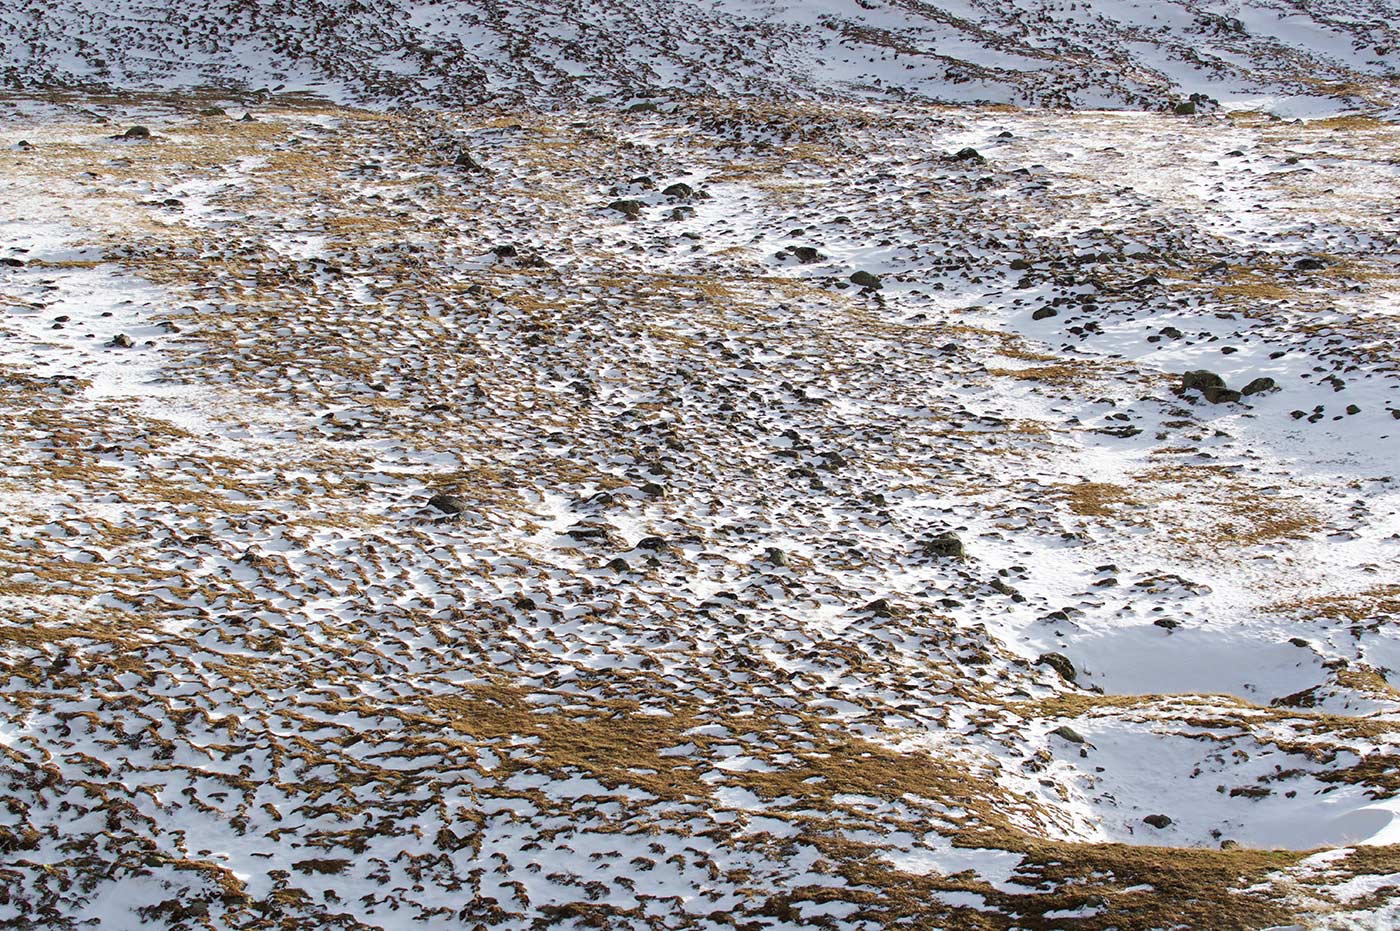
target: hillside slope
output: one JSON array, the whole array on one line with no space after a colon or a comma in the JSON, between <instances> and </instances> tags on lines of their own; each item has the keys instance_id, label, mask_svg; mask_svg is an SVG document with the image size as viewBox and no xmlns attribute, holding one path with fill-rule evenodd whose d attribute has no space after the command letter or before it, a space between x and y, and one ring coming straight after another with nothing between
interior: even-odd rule
<instances>
[{"instance_id":1,"label":"hillside slope","mask_svg":"<svg viewBox=\"0 0 1400 931\"><path fill-rule=\"evenodd\" d=\"M623 97L666 90L789 98L834 93L965 101L1159 108L1197 91L1226 100L1297 97L1388 104L1395 95L1400 56L1396 3L1385 0L1194 2L995 0L824 0L798 3L775 0L601 0L424 2L420 0L109 0L35 0L0 12L0 62L9 87L101 85L128 89L216 84L311 90L339 98L453 105L496 99L554 100L600 95Z\"/></svg>"}]
</instances>

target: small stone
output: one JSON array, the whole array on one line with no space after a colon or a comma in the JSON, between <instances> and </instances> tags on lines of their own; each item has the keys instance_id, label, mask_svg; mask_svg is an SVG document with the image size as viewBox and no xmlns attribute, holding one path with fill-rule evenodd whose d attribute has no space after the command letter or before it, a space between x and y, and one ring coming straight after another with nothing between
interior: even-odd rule
<instances>
[{"instance_id":1,"label":"small stone","mask_svg":"<svg viewBox=\"0 0 1400 931\"><path fill-rule=\"evenodd\" d=\"M849 276L849 280L853 283L863 288L874 290L878 290L882 288L882 283L879 277L867 271L861 270L853 273Z\"/></svg>"},{"instance_id":2,"label":"small stone","mask_svg":"<svg viewBox=\"0 0 1400 931\"><path fill-rule=\"evenodd\" d=\"M1163 814L1154 814L1146 816L1142 819L1144 823L1158 829L1164 829L1173 823L1171 818Z\"/></svg>"}]
</instances>

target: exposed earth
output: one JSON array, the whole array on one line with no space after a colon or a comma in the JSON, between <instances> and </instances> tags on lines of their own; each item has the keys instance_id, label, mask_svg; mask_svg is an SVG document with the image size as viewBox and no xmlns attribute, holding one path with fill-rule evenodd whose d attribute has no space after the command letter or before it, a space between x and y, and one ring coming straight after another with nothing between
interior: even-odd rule
<instances>
[{"instance_id":1,"label":"exposed earth","mask_svg":"<svg viewBox=\"0 0 1400 931\"><path fill-rule=\"evenodd\" d=\"M491 56L470 43L507 32L444 26L442 7L380 8L278 72L249 51L277 10L222 4L178 69L135 64L171 21L73 1L0 16L11 87L0 103L0 928L480 929L1390 929L1400 918L1400 397L1396 86L1386 3L1338 23L1317 6L1294 53L1261 39L1260 17L1298 18L1261 4L1234 8L1233 73L1152 71L1126 33L1130 4L1097 4L1118 26L1096 30L1061 4L1059 85L1125 41L1111 78L1056 98L1037 69L1008 66L995 6L830 3L823 16L909 36L975 25L1000 78L971 85L930 72L896 95L875 72L824 70L801 20L819 5L635 3L633 13L695 29L683 57L658 29L608 59L590 42L575 80L559 78L554 40ZM375 18L461 39L463 69L344 72ZM731 41L756 32L752 63L726 69ZM214 27L247 14L249 34Z\"/></svg>"}]
</instances>

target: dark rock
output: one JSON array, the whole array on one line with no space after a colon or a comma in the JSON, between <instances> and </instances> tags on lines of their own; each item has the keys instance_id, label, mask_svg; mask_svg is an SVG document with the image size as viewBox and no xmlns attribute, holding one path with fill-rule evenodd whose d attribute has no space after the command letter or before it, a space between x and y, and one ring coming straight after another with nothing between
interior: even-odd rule
<instances>
[{"instance_id":1,"label":"dark rock","mask_svg":"<svg viewBox=\"0 0 1400 931\"><path fill-rule=\"evenodd\" d=\"M1153 621L1154 625L1169 631L1173 630L1179 627L1180 623L1174 619L1162 618Z\"/></svg>"},{"instance_id":2,"label":"dark rock","mask_svg":"<svg viewBox=\"0 0 1400 931\"><path fill-rule=\"evenodd\" d=\"M805 264L811 264L822 260L825 257L816 249L809 246L795 246L787 250L790 254L797 258L800 263Z\"/></svg>"},{"instance_id":3,"label":"dark rock","mask_svg":"<svg viewBox=\"0 0 1400 931\"><path fill-rule=\"evenodd\" d=\"M1182 338L1183 334L1179 329L1171 326L1168 326L1163 328L1159 331L1161 336L1172 339L1178 339Z\"/></svg>"},{"instance_id":4,"label":"dark rock","mask_svg":"<svg viewBox=\"0 0 1400 931\"><path fill-rule=\"evenodd\" d=\"M789 564L786 554L781 549L774 547L770 547L765 550L765 560L774 566L785 567Z\"/></svg>"},{"instance_id":5,"label":"dark rock","mask_svg":"<svg viewBox=\"0 0 1400 931\"><path fill-rule=\"evenodd\" d=\"M1050 732L1053 736L1057 736L1069 742L1074 743L1081 744L1086 742L1084 737L1072 728L1067 725L1063 725Z\"/></svg>"},{"instance_id":6,"label":"dark rock","mask_svg":"<svg viewBox=\"0 0 1400 931\"><path fill-rule=\"evenodd\" d=\"M670 185L662 191L663 195L671 198L686 199L692 197L694 192L691 186L683 182L679 182Z\"/></svg>"},{"instance_id":7,"label":"dark rock","mask_svg":"<svg viewBox=\"0 0 1400 931\"><path fill-rule=\"evenodd\" d=\"M1267 377L1259 377L1254 379L1244 386L1241 390L1241 395L1252 395L1277 390L1277 385L1274 379Z\"/></svg>"},{"instance_id":8,"label":"dark rock","mask_svg":"<svg viewBox=\"0 0 1400 931\"><path fill-rule=\"evenodd\" d=\"M1182 116L1189 115L1195 115L1197 112L1197 106L1195 102L1191 101L1184 101L1176 104L1173 109L1174 114Z\"/></svg>"},{"instance_id":9,"label":"dark rock","mask_svg":"<svg viewBox=\"0 0 1400 931\"><path fill-rule=\"evenodd\" d=\"M223 108L215 106L212 106L199 109L199 114L203 116L222 116L226 115L226 111Z\"/></svg>"},{"instance_id":10,"label":"dark rock","mask_svg":"<svg viewBox=\"0 0 1400 931\"><path fill-rule=\"evenodd\" d=\"M446 514L455 516L466 513L471 509L469 503L463 498L445 493L439 492L429 499L428 506Z\"/></svg>"},{"instance_id":11,"label":"dark rock","mask_svg":"<svg viewBox=\"0 0 1400 931\"><path fill-rule=\"evenodd\" d=\"M1077 678L1077 672L1072 663L1067 657L1059 653L1051 652L1040 655L1036 661L1036 665L1048 665L1066 681L1075 682Z\"/></svg>"},{"instance_id":12,"label":"dark rock","mask_svg":"<svg viewBox=\"0 0 1400 931\"><path fill-rule=\"evenodd\" d=\"M117 334L111 341L111 346L122 348L132 348L134 345L132 338L125 334Z\"/></svg>"},{"instance_id":13,"label":"dark rock","mask_svg":"<svg viewBox=\"0 0 1400 931\"><path fill-rule=\"evenodd\" d=\"M1322 259L1314 257L1303 257L1296 261L1293 266L1295 270L1302 271L1316 271L1321 270L1327 267L1328 262Z\"/></svg>"},{"instance_id":14,"label":"dark rock","mask_svg":"<svg viewBox=\"0 0 1400 931\"><path fill-rule=\"evenodd\" d=\"M981 164L986 162L985 158L974 148L970 147L966 147L950 157L953 161L967 162L975 164Z\"/></svg>"},{"instance_id":15,"label":"dark rock","mask_svg":"<svg viewBox=\"0 0 1400 931\"><path fill-rule=\"evenodd\" d=\"M1171 818L1163 814L1153 814L1143 818L1143 823L1158 829L1164 829L1173 823Z\"/></svg>"},{"instance_id":16,"label":"dark rock","mask_svg":"<svg viewBox=\"0 0 1400 931\"><path fill-rule=\"evenodd\" d=\"M1033 312L1032 319L1037 321L1039 320L1051 318L1058 316L1058 311L1050 307L1043 307Z\"/></svg>"},{"instance_id":17,"label":"dark rock","mask_svg":"<svg viewBox=\"0 0 1400 931\"><path fill-rule=\"evenodd\" d=\"M878 290L882 288L882 283L879 277L866 271L863 270L855 272L849 276L849 280L853 283L863 288L867 288L873 290Z\"/></svg>"},{"instance_id":18,"label":"dark rock","mask_svg":"<svg viewBox=\"0 0 1400 931\"><path fill-rule=\"evenodd\" d=\"M148 139L152 136L150 131L146 126L137 125L130 128L118 138L129 139Z\"/></svg>"}]
</instances>

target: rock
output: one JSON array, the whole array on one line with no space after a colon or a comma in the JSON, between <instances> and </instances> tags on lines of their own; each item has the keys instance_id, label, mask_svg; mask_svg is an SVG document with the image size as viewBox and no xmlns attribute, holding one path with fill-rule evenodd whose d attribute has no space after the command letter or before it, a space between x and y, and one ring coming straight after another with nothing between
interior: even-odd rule
<instances>
[{"instance_id":1,"label":"rock","mask_svg":"<svg viewBox=\"0 0 1400 931\"><path fill-rule=\"evenodd\" d=\"M968 147L959 151L950 158L955 161L968 162L976 164L981 164L986 162L985 158L974 148Z\"/></svg>"},{"instance_id":2,"label":"rock","mask_svg":"<svg viewBox=\"0 0 1400 931\"><path fill-rule=\"evenodd\" d=\"M1143 818L1143 823L1158 829L1164 829L1173 823L1171 818L1163 814L1152 814Z\"/></svg>"},{"instance_id":3,"label":"rock","mask_svg":"<svg viewBox=\"0 0 1400 931\"><path fill-rule=\"evenodd\" d=\"M694 192L691 186L683 182L679 182L670 185L662 191L663 196L672 198L685 199L692 197Z\"/></svg>"},{"instance_id":4,"label":"rock","mask_svg":"<svg viewBox=\"0 0 1400 931\"><path fill-rule=\"evenodd\" d=\"M639 201L630 199L622 199L614 201L608 205L609 209L613 210L626 215L628 219L636 219L641 215L642 205Z\"/></svg>"},{"instance_id":5,"label":"rock","mask_svg":"<svg viewBox=\"0 0 1400 931\"><path fill-rule=\"evenodd\" d=\"M1274 379L1267 377L1259 377L1254 379L1244 386L1241 390L1241 395L1252 395L1277 390L1277 385Z\"/></svg>"},{"instance_id":6,"label":"rock","mask_svg":"<svg viewBox=\"0 0 1400 931\"><path fill-rule=\"evenodd\" d=\"M454 166L471 172L478 173L486 172L488 170L476 160L470 152L464 151L458 155L454 161Z\"/></svg>"},{"instance_id":7,"label":"rock","mask_svg":"<svg viewBox=\"0 0 1400 931\"><path fill-rule=\"evenodd\" d=\"M1314 257L1303 257L1296 261L1293 266L1295 270L1302 271L1316 271L1321 270L1327 267L1328 262L1322 259Z\"/></svg>"},{"instance_id":8,"label":"rock","mask_svg":"<svg viewBox=\"0 0 1400 931\"><path fill-rule=\"evenodd\" d=\"M1160 618L1153 621L1154 625L1169 631L1173 630L1179 627L1180 623L1174 619L1164 618Z\"/></svg>"},{"instance_id":9,"label":"rock","mask_svg":"<svg viewBox=\"0 0 1400 931\"><path fill-rule=\"evenodd\" d=\"M789 253L798 259L801 264L811 264L822 260L825 257L816 249L809 246L796 246L788 249Z\"/></svg>"},{"instance_id":10,"label":"rock","mask_svg":"<svg viewBox=\"0 0 1400 931\"><path fill-rule=\"evenodd\" d=\"M789 564L786 554L781 549L774 547L768 547L765 551L765 560L774 566L785 567Z\"/></svg>"},{"instance_id":11,"label":"rock","mask_svg":"<svg viewBox=\"0 0 1400 931\"><path fill-rule=\"evenodd\" d=\"M1178 102L1174 107L1173 112L1177 115L1181 116L1190 115L1195 115L1197 112L1197 106L1195 102L1191 101Z\"/></svg>"},{"instance_id":12,"label":"rock","mask_svg":"<svg viewBox=\"0 0 1400 931\"><path fill-rule=\"evenodd\" d=\"M945 531L924 542L923 549L925 555L943 558L954 558L961 559L965 557L965 548L963 543L957 535L949 531Z\"/></svg>"},{"instance_id":13,"label":"rock","mask_svg":"<svg viewBox=\"0 0 1400 931\"><path fill-rule=\"evenodd\" d=\"M1052 736L1057 736L1071 743L1081 744L1086 742L1084 737L1072 728L1067 725L1063 725L1050 732Z\"/></svg>"},{"instance_id":14,"label":"rock","mask_svg":"<svg viewBox=\"0 0 1400 931\"><path fill-rule=\"evenodd\" d=\"M1193 370L1182 374L1181 388L1183 391L1196 390L1204 391L1208 388L1224 388L1226 383L1222 377L1206 370Z\"/></svg>"},{"instance_id":15,"label":"rock","mask_svg":"<svg viewBox=\"0 0 1400 931\"><path fill-rule=\"evenodd\" d=\"M866 271L861 270L853 273L849 276L849 280L853 283L863 288L874 290L878 290L882 288L882 283L879 277Z\"/></svg>"},{"instance_id":16,"label":"rock","mask_svg":"<svg viewBox=\"0 0 1400 931\"><path fill-rule=\"evenodd\" d=\"M1222 850L1235 850L1241 848L1238 842L1232 839L1225 839L1220 842L1219 848Z\"/></svg>"},{"instance_id":17,"label":"rock","mask_svg":"<svg viewBox=\"0 0 1400 931\"><path fill-rule=\"evenodd\" d=\"M206 116L210 117L217 116L222 116L226 115L226 111L223 108L215 106L211 106L203 108L198 111L201 116Z\"/></svg>"},{"instance_id":18,"label":"rock","mask_svg":"<svg viewBox=\"0 0 1400 931\"><path fill-rule=\"evenodd\" d=\"M1051 318L1058 316L1058 311L1050 307L1043 307L1033 312L1032 319L1036 321Z\"/></svg>"},{"instance_id":19,"label":"rock","mask_svg":"<svg viewBox=\"0 0 1400 931\"><path fill-rule=\"evenodd\" d=\"M137 125L130 128L118 138L129 139L148 139L152 136L150 131L146 126Z\"/></svg>"},{"instance_id":20,"label":"rock","mask_svg":"<svg viewBox=\"0 0 1400 931\"><path fill-rule=\"evenodd\" d=\"M112 340L110 345L121 348L132 348L134 345L132 338L125 334L117 334Z\"/></svg>"},{"instance_id":21,"label":"rock","mask_svg":"<svg viewBox=\"0 0 1400 931\"><path fill-rule=\"evenodd\" d=\"M1183 337L1182 331L1175 327L1171 326L1166 326L1159 331L1161 336L1172 339L1179 339Z\"/></svg>"},{"instance_id":22,"label":"rock","mask_svg":"<svg viewBox=\"0 0 1400 931\"><path fill-rule=\"evenodd\" d=\"M1062 654L1054 652L1041 654L1036 661L1036 665L1048 665L1066 681L1075 682L1077 678L1077 672L1071 661Z\"/></svg>"},{"instance_id":23,"label":"rock","mask_svg":"<svg viewBox=\"0 0 1400 931\"><path fill-rule=\"evenodd\" d=\"M466 513L471 509L469 503L463 498L445 493L439 492L429 499L428 506L448 515L456 516Z\"/></svg>"}]
</instances>

